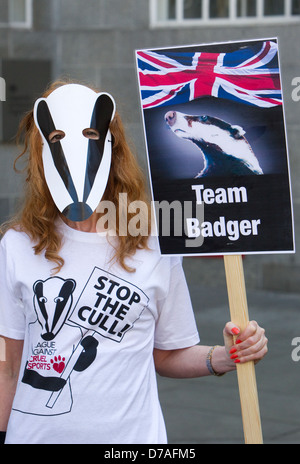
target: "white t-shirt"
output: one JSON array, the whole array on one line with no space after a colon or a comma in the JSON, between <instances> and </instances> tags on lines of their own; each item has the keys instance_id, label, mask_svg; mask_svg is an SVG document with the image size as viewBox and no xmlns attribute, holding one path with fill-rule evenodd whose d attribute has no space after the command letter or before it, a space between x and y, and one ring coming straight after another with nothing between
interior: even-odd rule
<instances>
[{"instance_id":1,"label":"white t-shirt","mask_svg":"<svg viewBox=\"0 0 300 464\"><path fill-rule=\"evenodd\" d=\"M66 262L59 274L53 274L54 263L47 261L43 255L35 256L33 244L26 234L9 230L0 243L0 335L25 341L18 385L7 430L6 444L100 444L167 443L166 432L158 397L152 348L167 350L185 348L200 342L180 258L160 257L155 237L149 240L150 250L139 250L127 263L137 269L134 273L127 272L117 264L110 262L113 248L105 236L76 231L60 222L58 226L63 236L63 246L60 253Z\"/></svg>"}]
</instances>

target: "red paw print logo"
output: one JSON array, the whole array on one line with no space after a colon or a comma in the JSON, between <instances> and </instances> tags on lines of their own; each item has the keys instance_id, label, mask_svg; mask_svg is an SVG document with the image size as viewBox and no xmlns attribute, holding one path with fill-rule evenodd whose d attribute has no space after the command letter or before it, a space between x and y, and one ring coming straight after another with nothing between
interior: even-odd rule
<instances>
[{"instance_id":1,"label":"red paw print logo","mask_svg":"<svg viewBox=\"0 0 300 464\"><path fill-rule=\"evenodd\" d=\"M55 360L51 359L51 364L53 365L53 369L60 374L62 373L65 367L65 357L61 358L61 356L56 357L55 355L54 359Z\"/></svg>"}]
</instances>

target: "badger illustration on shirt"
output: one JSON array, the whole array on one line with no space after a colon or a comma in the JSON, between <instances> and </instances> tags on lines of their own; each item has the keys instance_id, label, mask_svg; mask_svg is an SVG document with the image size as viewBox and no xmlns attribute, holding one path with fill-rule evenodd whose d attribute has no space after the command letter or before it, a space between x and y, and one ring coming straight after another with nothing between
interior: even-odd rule
<instances>
[{"instance_id":1,"label":"badger illustration on shirt","mask_svg":"<svg viewBox=\"0 0 300 464\"><path fill-rule=\"evenodd\" d=\"M68 383L70 392L70 378L65 379L62 375L67 364L79 343L83 347L82 352L77 361L73 370L81 372L87 369L96 358L98 342L94 337L90 336L85 337L81 329L67 320L73 305L73 295L76 285L75 279L63 279L59 277L52 277L44 281L40 279L33 284L33 299L34 309L37 317L36 321L29 325L31 336L31 355L26 364L22 379L23 383L35 389L47 392L60 392ZM71 402L71 392L68 396Z\"/></svg>"}]
</instances>

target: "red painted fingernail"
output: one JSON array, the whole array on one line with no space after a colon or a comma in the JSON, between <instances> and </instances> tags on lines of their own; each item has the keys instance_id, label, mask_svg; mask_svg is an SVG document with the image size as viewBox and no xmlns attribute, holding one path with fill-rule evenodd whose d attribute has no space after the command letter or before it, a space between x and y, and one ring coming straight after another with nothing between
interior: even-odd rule
<instances>
[{"instance_id":1,"label":"red painted fingernail","mask_svg":"<svg viewBox=\"0 0 300 464\"><path fill-rule=\"evenodd\" d=\"M237 359L234 361L236 364L242 362L238 359Z\"/></svg>"},{"instance_id":2,"label":"red painted fingernail","mask_svg":"<svg viewBox=\"0 0 300 464\"><path fill-rule=\"evenodd\" d=\"M237 328L233 328L232 331L232 332L234 335L238 335L240 332L241 331Z\"/></svg>"},{"instance_id":3,"label":"red painted fingernail","mask_svg":"<svg viewBox=\"0 0 300 464\"><path fill-rule=\"evenodd\" d=\"M231 358L233 360L238 358L238 355L232 355Z\"/></svg>"},{"instance_id":4,"label":"red painted fingernail","mask_svg":"<svg viewBox=\"0 0 300 464\"><path fill-rule=\"evenodd\" d=\"M236 344L241 344L242 342L240 339L236 341Z\"/></svg>"},{"instance_id":5,"label":"red painted fingernail","mask_svg":"<svg viewBox=\"0 0 300 464\"><path fill-rule=\"evenodd\" d=\"M232 348L229 353L232 354L233 354L237 352L237 349L236 348Z\"/></svg>"}]
</instances>

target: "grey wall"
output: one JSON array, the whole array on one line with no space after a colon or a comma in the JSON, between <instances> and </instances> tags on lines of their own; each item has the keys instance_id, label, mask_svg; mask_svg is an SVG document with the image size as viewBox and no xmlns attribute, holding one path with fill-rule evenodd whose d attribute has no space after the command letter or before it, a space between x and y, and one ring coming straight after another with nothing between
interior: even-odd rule
<instances>
[{"instance_id":1,"label":"grey wall","mask_svg":"<svg viewBox=\"0 0 300 464\"><path fill-rule=\"evenodd\" d=\"M300 231L300 165L298 153L300 104L293 101L291 96L292 88L291 84L293 77L300 75L300 54L299 41L300 23L250 26L172 28L151 30L149 26L149 0L46 0L34 0L33 28L29 30L0 28L0 57L7 59L38 60L50 60L52 64L52 79L65 75L93 83L101 89L113 93L129 133L135 143L141 163L145 166L146 160L136 80L134 50L138 48L149 48L222 41L275 37L279 37L288 139L289 145L296 229L296 244ZM248 285L257 288L273 288L277 290L300 291L300 259L298 255L279 255L246 257L245 266ZM21 181L12 171L12 163L17 151L13 144L0 144L0 220L10 213L21 190ZM216 260L203 259L203 271L199 275L200 280L210 285L218 285L219 266Z\"/></svg>"}]
</instances>

